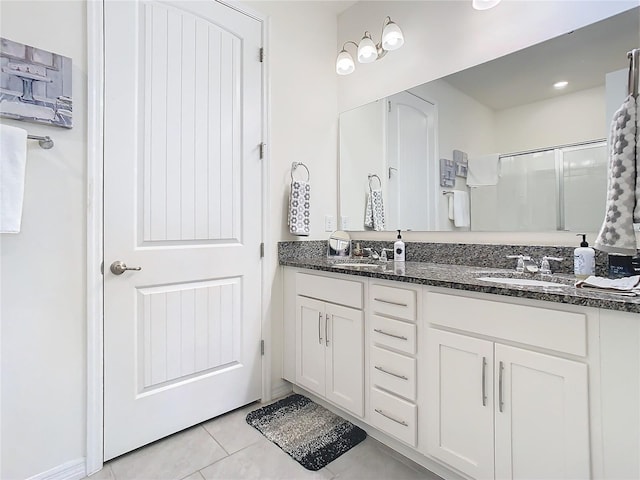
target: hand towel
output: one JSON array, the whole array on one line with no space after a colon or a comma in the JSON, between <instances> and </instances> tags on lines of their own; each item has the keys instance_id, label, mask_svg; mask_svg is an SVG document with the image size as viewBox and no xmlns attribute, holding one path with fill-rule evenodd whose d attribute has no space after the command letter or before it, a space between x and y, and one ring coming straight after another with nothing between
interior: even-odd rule
<instances>
[{"instance_id":1,"label":"hand towel","mask_svg":"<svg viewBox=\"0 0 640 480\"><path fill-rule=\"evenodd\" d=\"M310 183L300 180L292 180L289 201L288 222L290 233L294 235L303 236L308 236L310 233Z\"/></svg>"},{"instance_id":2,"label":"hand towel","mask_svg":"<svg viewBox=\"0 0 640 480\"><path fill-rule=\"evenodd\" d=\"M635 233L633 227L635 209L636 221L640 222L640 208L636 203L638 195L636 195L637 183L637 102L633 96L629 95L625 100L619 110L614 114L611 125L609 140L609 171L606 215L595 243L595 248L608 253L615 253L635 256L637 252Z\"/></svg>"},{"instance_id":3,"label":"hand towel","mask_svg":"<svg viewBox=\"0 0 640 480\"><path fill-rule=\"evenodd\" d=\"M466 182L468 186L488 186L497 185L499 178L499 154L490 154L487 155L469 158L467 176Z\"/></svg>"},{"instance_id":4,"label":"hand towel","mask_svg":"<svg viewBox=\"0 0 640 480\"><path fill-rule=\"evenodd\" d=\"M6 125L0 125L0 233L20 233L24 190L26 159L26 150L27 132L23 129Z\"/></svg>"},{"instance_id":5,"label":"hand towel","mask_svg":"<svg viewBox=\"0 0 640 480\"><path fill-rule=\"evenodd\" d=\"M371 228L376 231L384 231L385 227L385 216L384 211L382 189L371 189L367 197L365 217L364 223L365 227Z\"/></svg>"},{"instance_id":6,"label":"hand towel","mask_svg":"<svg viewBox=\"0 0 640 480\"><path fill-rule=\"evenodd\" d=\"M453 195L454 223L455 227L470 227L470 219L469 196L466 191L462 191L454 190Z\"/></svg>"},{"instance_id":7,"label":"hand towel","mask_svg":"<svg viewBox=\"0 0 640 480\"><path fill-rule=\"evenodd\" d=\"M453 194L447 194L448 204L448 216L449 220L453 220L455 219L454 212L454 203Z\"/></svg>"},{"instance_id":8,"label":"hand towel","mask_svg":"<svg viewBox=\"0 0 640 480\"><path fill-rule=\"evenodd\" d=\"M634 276L615 279L611 279L594 276L590 276L585 279L574 284L578 288L590 288L609 293L624 294L634 296L639 293L640 276Z\"/></svg>"}]
</instances>

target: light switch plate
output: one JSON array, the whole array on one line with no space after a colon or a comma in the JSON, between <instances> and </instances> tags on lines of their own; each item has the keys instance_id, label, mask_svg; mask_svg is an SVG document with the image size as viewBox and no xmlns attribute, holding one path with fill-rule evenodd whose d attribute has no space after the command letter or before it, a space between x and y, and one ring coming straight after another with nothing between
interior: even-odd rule
<instances>
[{"instance_id":1,"label":"light switch plate","mask_svg":"<svg viewBox=\"0 0 640 480\"><path fill-rule=\"evenodd\" d=\"M349 222L348 221L348 216L343 215L340 219L340 229L342 230L346 230L350 229L348 227Z\"/></svg>"},{"instance_id":2,"label":"light switch plate","mask_svg":"<svg viewBox=\"0 0 640 480\"><path fill-rule=\"evenodd\" d=\"M335 217L332 215L326 214L325 217L325 231L327 232L331 232L335 231Z\"/></svg>"}]
</instances>

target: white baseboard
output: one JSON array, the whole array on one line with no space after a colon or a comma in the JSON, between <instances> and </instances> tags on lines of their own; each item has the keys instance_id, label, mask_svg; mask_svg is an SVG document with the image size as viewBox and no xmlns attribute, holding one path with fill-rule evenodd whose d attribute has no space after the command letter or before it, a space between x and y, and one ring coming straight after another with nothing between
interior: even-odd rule
<instances>
[{"instance_id":1,"label":"white baseboard","mask_svg":"<svg viewBox=\"0 0 640 480\"><path fill-rule=\"evenodd\" d=\"M78 480L83 479L86 475L86 471L85 458L82 458L70 461L46 471L30 477L28 480Z\"/></svg>"},{"instance_id":2,"label":"white baseboard","mask_svg":"<svg viewBox=\"0 0 640 480\"><path fill-rule=\"evenodd\" d=\"M273 385L272 390L271 400L277 399L286 395L287 395L293 391L293 388L291 383L285 381L281 381Z\"/></svg>"}]
</instances>

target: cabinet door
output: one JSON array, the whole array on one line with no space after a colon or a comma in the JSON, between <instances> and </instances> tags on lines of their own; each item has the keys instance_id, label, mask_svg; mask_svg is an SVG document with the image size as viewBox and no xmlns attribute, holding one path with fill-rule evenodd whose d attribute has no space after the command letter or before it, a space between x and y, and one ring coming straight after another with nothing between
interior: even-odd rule
<instances>
[{"instance_id":1,"label":"cabinet door","mask_svg":"<svg viewBox=\"0 0 640 480\"><path fill-rule=\"evenodd\" d=\"M428 333L427 350L427 389L428 393L427 418L427 453L439 459L473 478L480 479L494 479L493 410L493 342L486 341L429 328Z\"/></svg>"},{"instance_id":2,"label":"cabinet door","mask_svg":"<svg viewBox=\"0 0 640 480\"><path fill-rule=\"evenodd\" d=\"M497 344L495 348L496 388L495 430L496 478L505 479L590 479L589 428L587 366L581 363L520 349Z\"/></svg>"},{"instance_id":3,"label":"cabinet door","mask_svg":"<svg viewBox=\"0 0 640 480\"><path fill-rule=\"evenodd\" d=\"M325 324L324 303L316 300L298 296L296 300L296 383L320 395L325 395Z\"/></svg>"},{"instance_id":4,"label":"cabinet door","mask_svg":"<svg viewBox=\"0 0 640 480\"><path fill-rule=\"evenodd\" d=\"M363 311L327 304L326 309L327 333L328 339L326 365L327 380L326 389L326 398L338 405L361 417L364 413L364 332Z\"/></svg>"}]
</instances>

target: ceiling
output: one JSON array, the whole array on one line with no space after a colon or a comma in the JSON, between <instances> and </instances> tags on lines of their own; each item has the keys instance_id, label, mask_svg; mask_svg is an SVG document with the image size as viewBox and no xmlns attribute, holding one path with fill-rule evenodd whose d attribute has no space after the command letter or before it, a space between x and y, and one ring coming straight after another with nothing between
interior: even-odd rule
<instances>
[{"instance_id":1,"label":"ceiling","mask_svg":"<svg viewBox=\"0 0 640 480\"><path fill-rule=\"evenodd\" d=\"M443 78L454 87L494 110L500 110L555 97L604 84L605 73L629 67L626 53L633 48L640 48L640 6L620 14L545 42ZM560 92L551 85L561 80L569 80L569 86Z\"/></svg>"}]
</instances>

